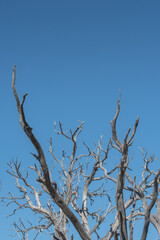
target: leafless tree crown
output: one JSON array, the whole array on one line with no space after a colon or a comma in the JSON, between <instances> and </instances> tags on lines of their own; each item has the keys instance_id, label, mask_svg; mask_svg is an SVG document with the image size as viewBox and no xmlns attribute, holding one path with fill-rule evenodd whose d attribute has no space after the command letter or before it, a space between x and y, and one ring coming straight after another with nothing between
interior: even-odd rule
<instances>
[{"instance_id":1,"label":"leafless tree crown","mask_svg":"<svg viewBox=\"0 0 160 240\"><path fill-rule=\"evenodd\" d=\"M79 239L88 240L95 239L106 240L115 239L128 240L133 240L135 224L139 219L143 219L142 230L141 228L139 239L143 240L147 239L149 224L152 223L160 238L160 199L158 198L159 184L159 177L160 171L151 170L151 166L154 159L153 155L149 155L142 149L141 151L144 164L141 179L138 183L129 166L129 159L128 150L132 145L139 121L139 116L136 120L132 131L129 127L122 142L118 137L116 125L120 110L120 98L118 99L116 113L111 123L112 135L111 139L105 145L105 149L102 145L102 137L92 150L85 142L83 145L84 153L79 154L79 148L77 140L82 131L84 122L80 122L75 130L65 131L61 121L55 129L57 133L70 142L71 146L71 152L69 155L62 149L62 158L57 157L54 151L52 138L50 138L49 145L49 151L53 159L53 167L47 162L42 148L26 120L23 107L27 94L23 96L21 104L15 86L15 65L13 71L12 87L18 110L20 123L24 132L35 148L36 154L32 153L33 157L36 159L27 171L22 171L21 162L15 161L10 161L8 173L15 178L19 195L16 196L10 192L8 197L3 197L2 200L6 205L14 204L13 211L10 216L17 214L19 210L30 211L36 215L36 221L31 222L31 218L27 221L20 217L19 220L14 222L14 228L18 239L37 239L42 234L47 234L47 239L68 240L75 240L78 233ZM112 160L108 156L114 149L120 153L120 163L109 169L108 162ZM102 206L99 206L99 198L103 199ZM30 178L30 174L37 176L34 180ZM156 211L156 215L150 212L154 207ZM30 237L30 232L34 233L34 237Z\"/></svg>"}]
</instances>

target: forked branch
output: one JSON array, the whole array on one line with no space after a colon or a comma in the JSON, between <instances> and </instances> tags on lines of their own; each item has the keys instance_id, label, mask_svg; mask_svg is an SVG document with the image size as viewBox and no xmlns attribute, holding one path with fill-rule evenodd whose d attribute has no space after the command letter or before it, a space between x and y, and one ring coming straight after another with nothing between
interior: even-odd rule
<instances>
[{"instance_id":1,"label":"forked branch","mask_svg":"<svg viewBox=\"0 0 160 240\"><path fill-rule=\"evenodd\" d=\"M70 220L79 234L83 240L90 240L91 238L87 232L86 232L76 216L73 213L62 198L59 195L56 190L53 186L50 179L49 172L45 157L42 149L40 144L32 132L32 130L26 121L23 109L23 105L27 94L24 95L23 98L21 105L19 99L15 86L15 66L14 65L13 70L12 81L12 85L13 93L15 97L17 105L17 109L19 113L20 122L21 126L25 133L32 143L37 151L38 155L37 158L40 164L42 169L45 182L46 183L44 183L53 200Z\"/></svg>"}]
</instances>

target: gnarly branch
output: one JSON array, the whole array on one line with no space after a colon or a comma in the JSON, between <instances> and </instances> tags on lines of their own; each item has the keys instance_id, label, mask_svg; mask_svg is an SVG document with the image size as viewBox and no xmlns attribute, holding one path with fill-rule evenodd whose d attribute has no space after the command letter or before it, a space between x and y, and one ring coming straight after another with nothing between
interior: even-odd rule
<instances>
[{"instance_id":1,"label":"gnarly branch","mask_svg":"<svg viewBox=\"0 0 160 240\"><path fill-rule=\"evenodd\" d=\"M50 179L48 167L46 162L44 154L40 144L32 132L32 130L25 120L25 114L24 116L23 106L25 99L26 95L24 95L23 99L21 104L20 104L17 92L16 93L15 82L15 65L13 69L13 74L12 85L13 93L15 97L17 105L17 109L19 113L20 120L21 126L24 131L34 146L37 151L38 155L38 159L42 169L45 182L45 185L49 192L54 202L62 209L64 213L70 220L80 235L82 239L89 240L91 239L89 235L86 232L81 224L77 218L69 208L65 202L58 194L54 187L53 187L51 182Z\"/></svg>"},{"instance_id":2,"label":"gnarly branch","mask_svg":"<svg viewBox=\"0 0 160 240\"><path fill-rule=\"evenodd\" d=\"M145 211L145 221L143 229L143 231L142 235L141 240L146 240L147 235L150 221L150 214L151 210L153 207L157 199L158 193L158 178L160 174L160 170L159 170L156 175L155 179L154 180L154 186L153 190L152 197L150 204L148 206Z\"/></svg>"},{"instance_id":3,"label":"gnarly branch","mask_svg":"<svg viewBox=\"0 0 160 240\"><path fill-rule=\"evenodd\" d=\"M104 215L99 217L98 221L95 226L91 229L90 234L92 234L98 227L99 229L99 227L103 222L106 218L109 213L115 209L115 207L110 208L111 206L111 202L110 198L108 198L109 200L109 204L107 209Z\"/></svg>"},{"instance_id":4,"label":"gnarly branch","mask_svg":"<svg viewBox=\"0 0 160 240\"><path fill-rule=\"evenodd\" d=\"M137 183L132 177L131 170L129 167L129 156L128 151L134 140L139 121L139 115L137 118L132 131L130 127L121 142L117 134L117 122L120 111L120 98L118 98L116 112L111 123L112 133L112 137L104 149L102 146L102 136L93 151L85 142L84 145L87 150L83 155L79 153L79 146L78 137L82 130L84 122L79 122L77 127L73 130L65 131L61 122L59 122L59 130L55 129L56 133L67 139L71 147L71 151L66 153L63 148L62 157L57 157L53 148L52 138L50 138L50 146L49 151L53 158L53 164L51 168L48 167L42 147L33 133L32 129L27 122L24 113L24 103L28 94L25 94L20 102L15 86L15 65L13 71L12 87L18 110L21 127L36 149L36 153L31 154L39 161L39 166L34 165L29 167L36 174L37 178L34 184L31 184L28 179L29 172L25 174L20 170L21 164L16 161L9 164L11 171L7 172L15 178L18 189L21 195L18 197L10 193L8 197L2 199L8 206L12 204L16 205L11 215L22 209L29 208L40 217L40 222L35 226L31 223L26 226L21 218L18 223L13 224L20 239L28 239L30 230L36 230L35 239L42 231L47 230L48 234L52 234L52 238L60 240L68 240L67 234L68 228L68 218L72 223L82 239L91 240L91 236L103 240L120 239L126 240L133 240L134 223L137 219L144 218L144 226L141 240L146 240L149 224L152 223L160 237L160 201L158 197L158 186L160 179L160 171L151 170L150 166L154 159L151 154L148 159L143 149L142 154L144 164L144 168L142 172L142 179ZM110 169L108 162L108 153L113 149L117 150L121 155L120 163L116 164ZM99 228L103 224L108 225L108 215L114 215L115 219L106 230L103 237L100 236ZM105 206L105 209L98 208L94 208L99 197L103 197ZM42 193L51 198L48 203L42 204ZM113 198L113 193L115 188L111 188L116 183L116 207ZM154 206L157 200L157 211L156 215L151 214L151 211ZM57 169L59 180L53 178ZM54 233L49 230L54 226ZM131 193L125 195L126 190ZM71 240L77 237L72 235ZM126 196L131 198L125 200ZM129 237L127 232L129 229ZM111 186L107 187L112 182ZM75 211L76 215L72 212Z\"/></svg>"},{"instance_id":5,"label":"gnarly branch","mask_svg":"<svg viewBox=\"0 0 160 240\"><path fill-rule=\"evenodd\" d=\"M133 184L134 190L132 194L133 194L133 201L132 208L129 221L129 240L133 240L133 227L134 229L133 224L133 218L136 202L136 190L135 192L136 184L135 183L136 177L134 177L134 183Z\"/></svg>"},{"instance_id":6,"label":"gnarly branch","mask_svg":"<svg viewBox=\"0 0 160 240\"><path fill-rule=\"evenodd\" d=\"M29 240L29 231L35 231L35 238L34 236L33 240L36 240L38 236L42 233L43 233L43 230L49 230L49 228L50 228L52 224L51 223L47 224L41 224L34 226L33 226L31 222L29 222L30 226L28 227L27 228L20 217L19 219L19 223L18 225L15 221L14 223L14 225L13 223L16 232L19 238L19 239L24 240ZM21 236L22 234L22 238Z\"/></svg>"},{"instance_id":7,"label":"gnarly branch","mask_svg":"<svg viewBox=\"0 0 160 240\"><path fill-rule=\"evenodd\" d=\"M133 131L131 135L128 140L128 145L130 146L132 143L132 139L134 138L136 131L139 121L139 116L138 116L135 123Z\"/></svg>"},{"instance_id":8,"label":"gnarly branch","mask_svg":"<svg viewBox=\"0 0 160 240\"><path fill-rule=\"evenodd\" d=\"M116 113L112 121L111 120L112 132L112 138L116 144L115 146L112 142L111 140L112 147L116 148L117 150L121 152L122 156L122 158L120 166L120 171L117 178L117 182L116 199L118 215L120 226L120 234L121 240L126 240L128 239L127 230L126 219L126 215L124 205L123 193L125 178L125 172L128 165L128 148L131 144L131 142L134 136L138 125L139 117L137 119L132 133L129 139L128 138L131 129L130 127L125 136L123 144L121 141L120 141L117 135L116 129L116 125L117 119L119 115L120 109L120 99L118 99L117 104L117 108Z\"/></svg>"},{"instance_id":9,"label":"gnarly branch","mask_svg":"<svg viewBox=\"0 0 160 240\"><path fill-rule=\"evenodd\" d=\"M93 181L100 180L104 179L104 176L97 178L96 179L95 175L100 168L101 170L101 167L100 167L104 162L107 159L109 150L109 147L110 141L107 147L107 150L103 150L101 146L101 138L100 140L96 149L97 149L97 153L95 152L91 152L91 156L96 160L94 164L91 172L89 176L83 176L86 178L83 190L83 198L82 211L81 216L82 222L86 230L92 233L93 233L93 230L90 231L89 229L88 216L89 213L88 212L87 204L88 200L88 196L93 196L93 193L89 194L89 187ZM100 151L104 152L105 153L104 158L100 159ZM98 224L96 228L95 226L94 233L95 231L98 226ZM103 219L100 223L104 221L103 217L101 218ZM98 191L96 191L95 196L96 196ZM104 218L108 215L106 213L106 215ZM104 193L101 194L105 195ZM93 214L89 214L92 215L93 217Z\"/></svg>"},{"instance_id":10,"label":"gnarly branch","mask_svg":"<svg viewBox=\"0 0 160 240\"><path fill-rule=\"evenodd\" d=\"M120 109L120 99L118 99L117 104L117 108L116 113L112 121L111 120L112 132L112 138L116 144L120 152L121 150L122 152L122 144L119 139L117 135L116 129L116 125L117 119L119 115Z\"/></svg>"}]
</instances>

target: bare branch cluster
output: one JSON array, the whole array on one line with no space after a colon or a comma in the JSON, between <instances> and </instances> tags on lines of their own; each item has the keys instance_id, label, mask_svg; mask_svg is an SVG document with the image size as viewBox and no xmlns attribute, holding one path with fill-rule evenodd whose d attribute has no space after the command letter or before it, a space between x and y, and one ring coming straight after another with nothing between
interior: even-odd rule
<instances>
[{"instance_id":1,"label":"bare branch cluster","mask_svg":"<svg viewBox=\"0 0 160 240\"><path fill-rule=\"evenodd\" d=\"M141 235L141 240L146 240L150 223L154 226L160 237L160 199L158 199L160 170L156 171L151 170L151 166L154 159L153 155L148 155L143 149L141 150L144 166L139 183L136 183L136 176L132 177L130 173L128 149L132 145L139 121L138 116L132 130L129 128L124 137L123 142L119 139L116 126L120 110L120 98L118 99L116 113L111 123L112 133L112 138L108 140L107 144L103 148L102 137L92 150L86 143L83 143L84 153L79 154L79 144L77 144L78 138L82 131L84 122L80 122L75 130L65 131L61 122L58 123L58 130L55 126L55 132L71 143L71 152L69 154L62 150L62 158L57 157L55 153L52 138L49 141L49 150L54 162L53 168L49 168L44 153L40 144L34 134L32 129L26 121L23 107L27 94L24 95L21 104L15 86L15 65L13 71L12 87L14 96L16 100L21 127L33 145L37 153L31 154L39 161L30 166L28 171L22 171L21 162L13 161L8 164L9 168L8 173L15 178L17 188L19 195L15 195L10 192L8 197L3 197L2 201L8 206L13 204L13 211L10 216L17 214L21 210L26 211L31 210L37 218L37 222L26 221L19 217L18 222L14 222L15 231L19 239L29 239L30 232L34 232L34 237L31 239L37 239L40 234L47 234L48 238L53 239L64 240L75 239L77 231L81 239L86 240L96 239L105 240L115 239L128 240L133 240L135 223L140 218L144 218L144 223ZM108 170L109 153L114 150L118 151L121 155L119 164ZM71 222L75 230L73 234L69 233L70 227ZM155 207L155 203L157 203L155 215L150 212ZM31 176L35 176L34 182ZM99 206L99 202L102 202L101 206ZM100 230L102 225L103 231ZM110 186L114 186L112 190Z\"/></svg>"}]
</instances>

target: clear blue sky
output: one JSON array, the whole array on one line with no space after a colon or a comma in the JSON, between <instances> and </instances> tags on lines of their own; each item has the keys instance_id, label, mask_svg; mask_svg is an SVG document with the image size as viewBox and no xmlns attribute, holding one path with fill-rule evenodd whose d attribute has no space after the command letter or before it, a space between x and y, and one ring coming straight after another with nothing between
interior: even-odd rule
<instances>
[{"instance_id":1,"label":"clear blue sky","mask_svg":"<svg viewBox=\"0 0 160 240\"><path fill-rule=\"evenodd\" d=\"M59 120L63 122L66 129L76 126L78 120L86 121L83 133L85 139L91 144L99 139L100 135L105 134L106 138L111 137L110 123L115 112L117 99L119 95L118 89L121 88L121 113L118 123L121 140L128 128L134 124L136 117L140 114L140 121L133 148L143 147L158 157L160 156L160 145L159 141L160 131L159 123L160 119L159 105L160 101L160 0L143 0L139 1L117 0L67 0L50 0L46 1L38 0L31 1L15 0L0 0L0 78L1 86L0 90L1 102L1 158L0 165L1 195L6 195L13 187L12 178L6 174L7 162L16 157L25 162L33 160L28 153L34 150L20 128L16 106L11 87L12 69L14 64L17 64L16 81L17 90L20 96L29 91L25 107L27 118L47 154L49 145L47 141L53 134L53 122ZM1 239L10 240L7 230L12 219L4 218L8 213L7 209L1 208Z\"/></svg>"}]
</instances>

